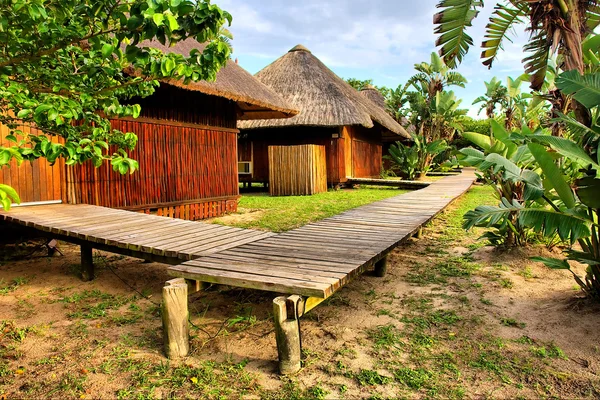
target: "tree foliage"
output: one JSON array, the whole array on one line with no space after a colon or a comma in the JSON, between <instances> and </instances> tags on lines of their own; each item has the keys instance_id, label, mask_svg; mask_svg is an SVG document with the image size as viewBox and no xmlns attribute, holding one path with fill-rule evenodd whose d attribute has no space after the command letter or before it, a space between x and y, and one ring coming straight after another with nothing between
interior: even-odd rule
<instances>
[{"instance_id":1,"label":"tree foliage","mask_svg":"<svg viewBox=\"0 0 600 400\"><path fill-rule=\"evenodd\" d=\"M0 148L0 168L6 167L11 160L34 160L44 156L51 164L61 157L70 165L90 160L97 166L106 161L111 162L114 169L122 173L135 170L138 164L128 157L128 151L136 145L136 134L111 129L109 118L139 116L140 108L130 99L152 95L160 79L182 79L187 82L214 79L218 70L228 60L231 49L221 35L223 25L231 20L231 15L206 1L174 0L93 0L13 0L0 3L0 123L11 129L8 139L13 145ZM163 44L171 44L191 37L206 46L203 52L194 51L187 57L172 53L164 54L142 41L155 40ZM19 198L4 186L0 192L5 207ZM25 133L22 125L33 125L42 133L34 135ZM63 139L58 143L51 142L52 135Z\"/></svg>"}]
</instances>

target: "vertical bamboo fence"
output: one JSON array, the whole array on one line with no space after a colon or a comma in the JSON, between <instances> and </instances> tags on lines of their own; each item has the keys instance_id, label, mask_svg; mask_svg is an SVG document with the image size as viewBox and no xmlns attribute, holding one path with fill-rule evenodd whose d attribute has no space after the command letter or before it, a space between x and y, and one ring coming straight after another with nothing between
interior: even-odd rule
<instances>
[{"instance_id":1,"label":"vertical bamboo fence","mask_svg":"<svg viewBox=\"0 0 600 400\"><path fill-rule=\"evenodd\" d=\"M270 195L275 196L304 195L310 195L327 191L327 177L326 154L325 147L317 145L299 145L295 146L269 146L268 150L269 164L269 181Z\"/></svg>"},{"instance_id":2,"label":"vertical bamboo fence","mask_svg":"<svg viewBox=\"0 0 600 400\"><path fill-rule=\"evenodd\" d=\"M55 201L60 201L63 199L64 185L64 161L60 158L54 165L50 165L43 157L32 162L26 160L19 166L14 158L9 165L0 170L0 183L8 185L14 188L20 196L21 203ZM10 131L8 127L0 124L0 145L7 147L14 146L14 144L5 139ZM25 134L38 135L43 133L33 127L26 125L18 126ZM59 142L59 138L51 136L51 140L54 144Z\"/></svg>"}]
</instances>

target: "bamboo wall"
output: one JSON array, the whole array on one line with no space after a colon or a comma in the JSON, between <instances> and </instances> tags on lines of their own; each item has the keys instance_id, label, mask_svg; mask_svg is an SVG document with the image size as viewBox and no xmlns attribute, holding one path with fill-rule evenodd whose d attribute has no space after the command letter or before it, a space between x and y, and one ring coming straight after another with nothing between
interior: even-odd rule
<instances>
[{"instance_id":1,"label":"bamboo wall","mask_svg":"<svg viewBox=\"0 0 600 400\"><path fill-rule=\"evenodd\" d=\"M311 145L298 145L294 146L268 146L269 173L269 188L271 196L311 195L327 191L327 179L326 156L325 146Z\"/></svg>"},{"instance_id":2,"label":"bamboo wall","mask_svg":"<svg viewBox=\"0 0 600 400\"><path fill-rule=\"evenodd\" d=\"M238 192L237 167L237 134L234 130L200 129L193 126L156 121L112 120L113 128L125 131L135 132L138 136L137 148L129 155L139 162L140 169L132 174L122 175L112 170L110 164L97 168L88 163L67 169L68 201L75 204L84 203L116 208L147 211L157 210L159 214L194 220L222 214L226 211L236 211Z\"/></svg>"},{"instance_id":3,"label":"bamboo wall","mask_svg":"<svg viewBox=\"0 0 600 400\"><path fill-rule=\"evenodd\" d=\"M14 159L10 162L10 167L4 167L0 172L0 183L9 185L15 189L20 196L22 204L30 202L62 201L64 193L64 164L63 160L58 160L53 167L44 159L39 159L32 162L24 161L19 167ZM10 147L15 144L8 141L4 138L9 134L9 130L6 126L0 125L0 144L5 147ZM19 127L25 133L34 135L41 134L38 130L25 125ZM50 140L57 143L59 139L55 137Z\"/></svg>"},{"instance_id":4,"label":"bamboo wall","mask_svg":"<svg viewBox=\"0 0 600 400\"><path fill-rule=\"evenodd\" d=\"M269 168L268 147L290 145L313 144L326 147L327 181L331 186L346 182L348 177L380 177L382 159L381 132L380 128L367 128L355 126L345 126L340 128L297 127L287 128L276 128L244 131L245 138L240 140L240 146L249 147L247 143L252 142L253 147L252 151L253 171L251 180L255 182L269 182Z\"/></svg>"}]
</instances>

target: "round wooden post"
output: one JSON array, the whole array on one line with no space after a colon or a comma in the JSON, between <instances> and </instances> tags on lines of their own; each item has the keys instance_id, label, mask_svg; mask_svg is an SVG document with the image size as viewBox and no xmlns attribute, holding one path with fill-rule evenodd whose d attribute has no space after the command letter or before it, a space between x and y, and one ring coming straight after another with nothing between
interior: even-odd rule
<instances>
[{"instance_id":1,"label":"round wooden post","mask_svg":"<svg viewBox=\"0 0 600 400\"><path fill-rule=\"evenodd\" d=\"M288 302L285 297L278 297L273 300L274 312L274 317L276 338L279 361L279 368L280 374L285 375L293 374L297 372L301 369L301 352L299 324L296 317L297 313L295 302ZM292 315L288 319L288 308Z\"/></svg>"},{"instance_id":2,"label":"round wooden post","mask_svg":"<svg viewBox=\"0 0 600 400\"><path fill-rule=\"evenodd\" d=\"M162 314L164 349L166 356L170 359L182 358L188 355L189 349L189 328L188 321L189 317L188 304L188 285L184 278L178 278L166 282L162 292L163 293Z\"/></svg>"},{"instance_id":3,"label":"round wooden post","mask_svg":"<svg viewBox=\"0 0 600 400\"><path fill-rule=\"evenodd\" d=\"M94 279L95 275L93 260L93 248L88 245L80 245L81 261L81 267L82 279L85 281L90 281Z\"/></svg>"},{"instance_id":4,"label":"round wooden post","mask_svg":"<svg viewBox=\"0 0 600 400\"><path fill-rule=\"evenodd\" d=\"M387 261L388 257L386 255L385 257L381 259L375 263L375 268L374 273L375 271L375 276L379 277L383 277L386 275L387 269Z\"/></svg>"}]
</instances>

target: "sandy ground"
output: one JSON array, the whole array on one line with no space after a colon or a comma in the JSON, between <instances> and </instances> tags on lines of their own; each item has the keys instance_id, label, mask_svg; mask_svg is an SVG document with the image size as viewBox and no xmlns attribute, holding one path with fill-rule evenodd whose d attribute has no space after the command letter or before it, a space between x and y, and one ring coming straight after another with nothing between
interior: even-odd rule
<instances>
[{"instance_id":1,"label":"sandy ground","mask_svg":"<svg viewBox=\"0 0 600 400\"><path fill-rule=\"evenodd\" d=\"M552 271L528 260L528 256L548 252L540 247L506 254L487 247L476 248L474 239L440 243L441 220L426 229L424 238L410 242L394 251L390 258L388 275L381 279L368 274L352 282L301 321L305 361L303 370L290 380L278 377L274 334L270 320L271 302L275 294L217 286L191 296L190 307L194 324L191 355L186 361L170 363L169 368L196 368L207 360L242 364L244 380L237 370L210 384L232 387L223 398L322 398L462 398L595 398L599 397L600 348L600 307L579 298L571 276L567 272ZM78 247L62 244L63 256L45 257L42 251L14 259L15 248L3 247L6 259L0 268L0 357L0 398L72 397L76 398L155 397L211 397L224 387L198 393L191 376L176 382L175 372L168 372L169 381L159 379L158 367L167 362L162 353L162 336L158 305L163 284L168 278L163 265L97 252L98 276L93 282L82 282L78 277ZM478 269L472 275L419 282L414 280L447 261L467 257ZM427 316L440 310L457 313L459 322L431 324L419 331L407 316ZM436 375L420 384L398 378L398 366ZM390 340L391 347L377 344L372 333L387 327L398 334ZM414 345L423 332L432 338L432 345ZM439 372L438 362L442 356L450 360L448 372ZM365 383L362 372L375 371L379 377ZM541 348L561 349L554 355L539 354ZM496 358L482 363L483 349ZM430 304L425 311L414 304Z\"/></svg>"}]
</instances>

